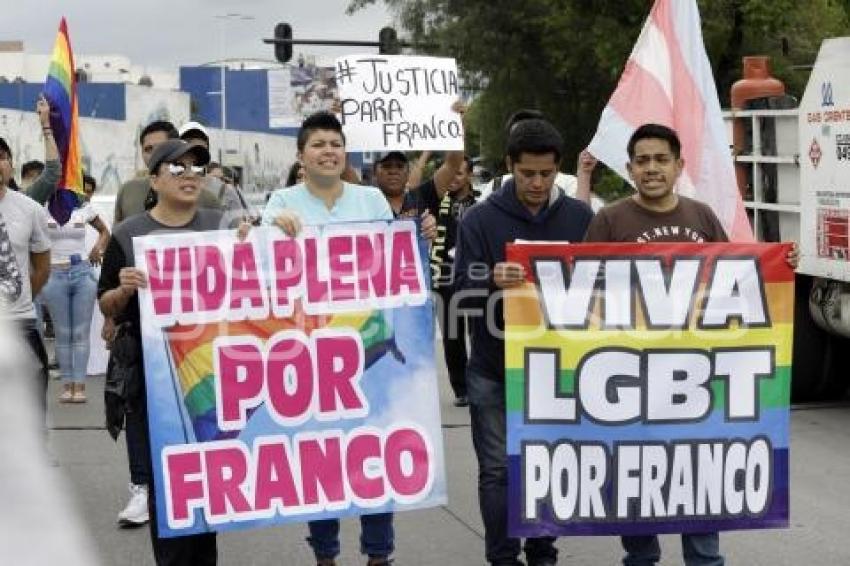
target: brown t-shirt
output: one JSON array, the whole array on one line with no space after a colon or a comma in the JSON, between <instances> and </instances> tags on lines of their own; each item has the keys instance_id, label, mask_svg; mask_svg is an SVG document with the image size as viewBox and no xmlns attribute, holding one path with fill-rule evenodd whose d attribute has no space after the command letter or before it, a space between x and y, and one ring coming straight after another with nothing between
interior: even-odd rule
<instances>
[{"instance_id":1,"label":"brown t-shirt","mask_svg":"<svg viewBox=\"0 0 850 566\"><path fill-rule=\"evenodd\" d=\"M637 204L632 197L627 197L601 209L592 220L585 236L585 242L637 242L641 243L660 242L691 242L696 243L728 241L725 231L713 211L706 205L700 202L680 195L677 206L670 211L664 212L651 211Z\"/></svg>"}]
</instances>

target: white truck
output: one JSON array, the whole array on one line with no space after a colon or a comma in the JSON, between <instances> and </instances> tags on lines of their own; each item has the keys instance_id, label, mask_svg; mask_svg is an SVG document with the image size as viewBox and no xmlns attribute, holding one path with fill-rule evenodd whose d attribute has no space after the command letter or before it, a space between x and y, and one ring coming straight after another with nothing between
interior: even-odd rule
<instances>
[{"instance_id":1,"label":"white truck","mask_svg":"<svg viewBox=\"0 0 850 566\"><path fill-rule=\"evenodd\" d=\"M736 163L747 168L748 183L745 200L757 239L765 241L797 241L802 254L797 279L792 395L795 400L821 400L843 398L850 383L850 37L824 40L799 107L795 109L770 108L770 101L764 101L767 108L725 112L726 120L744 120L748 131L746 147L736 149Z\"/></svg>"}]
</instances>

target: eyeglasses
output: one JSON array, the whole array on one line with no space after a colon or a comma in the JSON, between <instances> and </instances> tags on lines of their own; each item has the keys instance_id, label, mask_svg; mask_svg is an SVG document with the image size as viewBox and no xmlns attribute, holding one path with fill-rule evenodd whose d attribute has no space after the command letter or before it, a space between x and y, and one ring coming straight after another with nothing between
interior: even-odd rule
<instances>
[{"instance_id":1,"label":"eyeglasses","mask_svg":"<svg viewBox=\"0 0 850 566\"><path fill-rule=\"evenodd\" d=\"M170 174L176 177L180 176L184 177L188 176L188 172L195 176L204 176L206 172L206 167L198 165L187 165L180 163L168 163L167 168Z\"/></svg>"}]
</instances>

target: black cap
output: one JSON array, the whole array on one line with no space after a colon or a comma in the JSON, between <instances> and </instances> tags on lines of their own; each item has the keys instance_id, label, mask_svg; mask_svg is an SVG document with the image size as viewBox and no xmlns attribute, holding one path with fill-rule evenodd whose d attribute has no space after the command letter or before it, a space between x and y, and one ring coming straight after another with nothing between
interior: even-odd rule
<instances>
[{"instance_id":1,"label":"black cap","mask_svg":"<svg viewBox=\"0 0 850 566\"><path fill-rule=\"evenodd\" d=\"M390 151L384 153L378 154L374 161L375 164L383 163L387 161L393 160L408 163L409 161L405 153L400 151Z\"/></svg>"},{"instance_id":2,"label":"black cap","mask_svg":"<svg viewBox=\"0 0 850 566\"><path fill-rule=\"evenodd\" d=\"M149 172L152 174L156 173L162 163L167 163L172 162L188 154L194 155L196 160L196 165L206 165L210 160L210 155L208 150L204 146L190 144L180 139L170 139L156 146L151 156L148 164Z\"/></svg>"},{"instance_id":3,"label":"black cap","mask_svg":"<svg viewBox=\"0 0 850 566\"><path fill-rule=\"evenodd\" d=\"M9 155L11 158L12 154L11 150L4 138L0 137L0 151L2 151Z\"/></svg>"}]
</instances>

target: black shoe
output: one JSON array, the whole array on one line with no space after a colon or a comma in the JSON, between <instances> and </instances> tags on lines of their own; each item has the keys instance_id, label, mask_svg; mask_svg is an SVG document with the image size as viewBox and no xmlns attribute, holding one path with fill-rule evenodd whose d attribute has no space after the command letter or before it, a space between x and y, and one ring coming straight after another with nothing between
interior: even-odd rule
<instances>
[{"instance_id":1,"label":"black shoe","mask_svg":"<svg viewBox=\"0 0 850 566\"><path fill-rule=\"evenodd\" d=\"M464 395L456 397L453 403L455 407L466 407L470 404L469 403L467 396Z\"/></svg>"}]
</instances>

